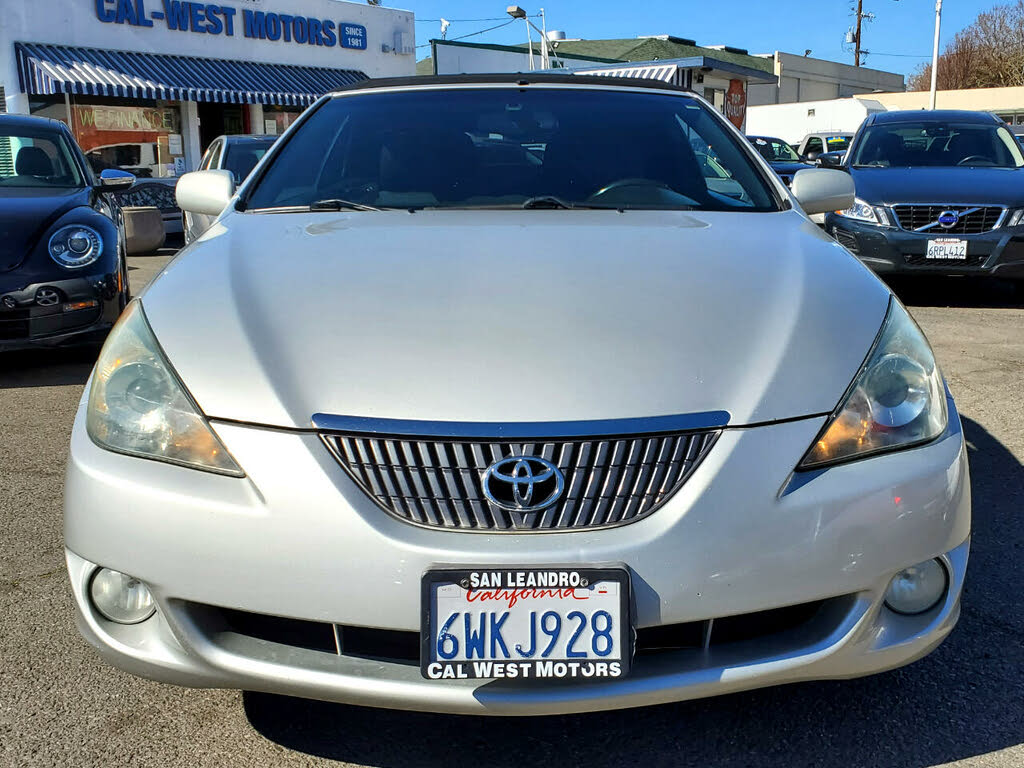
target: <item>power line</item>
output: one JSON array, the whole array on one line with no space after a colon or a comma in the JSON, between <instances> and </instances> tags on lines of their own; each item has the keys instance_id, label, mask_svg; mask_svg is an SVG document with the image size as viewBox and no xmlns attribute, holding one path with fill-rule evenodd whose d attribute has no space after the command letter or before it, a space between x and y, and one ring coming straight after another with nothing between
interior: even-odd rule
<instances>
[{"instance_id":1,"label":"power line","mask_svg":"<svg viewBox=\"0 0 1024 768\"><path fill-rule=\"evenodd\" d=\"M876 56L898 57L917 58L921 59L930 57L930 54L924 54L920 55L910 54L884 53L872 51L867 55ZM863 55L865 52L861 51Z\"/></svg>"},{"instance_id":2,"label":"power line","mask_svg":"<svg viewBox=\"0 0 1024 768\"><path fill-rule=\"evenodd\" d=\"M445 19L451 23L468 22L479 22L500 21L508 17L494 17L490 18L468 19ZM415 23L438 23L442 21L442 19L422 19L416 18Z\"/></svg>"},{"instance_id":3,"label":"power line","mask_svg":"<svg viewBox=\"0 0 1024 768\"><path fill-rule=\"evenodd\" d=\"M478 35L504 27L515 22L518 19L509 19L503 23L471 33L457 37L451 38L448 41L455 41ZM427 43L415 47L420 48L429 47L431 43Z\"/></svg>"}]
</instances>

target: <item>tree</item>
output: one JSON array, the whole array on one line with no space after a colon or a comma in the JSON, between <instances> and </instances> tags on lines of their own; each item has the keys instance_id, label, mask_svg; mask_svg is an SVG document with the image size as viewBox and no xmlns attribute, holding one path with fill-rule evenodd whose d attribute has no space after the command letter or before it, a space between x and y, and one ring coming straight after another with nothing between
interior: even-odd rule
<instances>
[{"instance_id":1,"label":"tree","mask_svg":"<svg viewBox=\"0 0 1024 768\"><path fill-rule=\"evenodd\" d=\"M971 25L957 33L939 57L937 84L939 90L1015 86L1024 86L1024 0L1017 0L1014 4L1000 5L980 14ZM924 64L909 78L908 91L930 89L931 64Z\"/></svg>"}]
</instances>

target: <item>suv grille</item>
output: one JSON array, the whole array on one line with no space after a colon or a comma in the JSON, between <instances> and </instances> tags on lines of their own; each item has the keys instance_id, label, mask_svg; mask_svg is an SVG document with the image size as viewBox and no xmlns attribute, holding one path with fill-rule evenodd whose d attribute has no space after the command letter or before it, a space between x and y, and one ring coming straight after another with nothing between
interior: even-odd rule
<instances>
[{"instance_id":1,"label":"suv grille","mask_svg":"<svg viewBox=\"0 0 1024 768\"><path fill-rule=\"evenodd\" d=\"M1003 207L993 206L937 205L897 205L892 208L900 228L913 231L924 229L931 234L948 234L952 235L979 234L995 229L1004 211ZM958 213L960 217L956 224L948 228L938 225L938 218L944 211L952 211Z\"/></svg>"},{"instance_id":2,"label":"suv grille","mask_svg":"<svg viewBox=\"0 0 1024 768\"><path fill-rule=\"evenodd\" d=\"M398 438L324 433L321 437L352 479L386 511L404 521L429 527L493 532L549 531L601 527L629 523L650 514L674 494L709 451L721 430L677 434L548 440L540 442L487 442L447 439ZM564 492L550 507L533 512L507 511L485 498L482 476L491 464L501 459L516 456L541 457L556 465L564 476Z\"/></svg>"}]
</instances>

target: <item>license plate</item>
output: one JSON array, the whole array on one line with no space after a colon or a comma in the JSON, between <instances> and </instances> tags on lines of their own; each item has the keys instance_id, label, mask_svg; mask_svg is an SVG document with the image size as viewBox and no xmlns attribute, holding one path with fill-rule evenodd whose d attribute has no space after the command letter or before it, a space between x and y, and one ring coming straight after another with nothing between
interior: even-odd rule
<instances>
[{"instance_id":1,"label":"license plate","mask_svg":"<svg viewBox=\"0 0 1024 768\"><path fill-rule=\"evenodd\" d=\"M947 260L966 260L967 256L967 241L962 239L944 238L937 238L927 242L926 259Z\"/></svg>"},{"instance_id":2,"label":"license plate","mask_svg":"<svg viewBox=\"0 0 1024 768\"><path fill-rule=\"evenodd\" d=\"M621 568L593 569L509 569L433 570L423 576L423 614L421 638L421 673L427 679L514 679L521 681L552 679L592 680L624 677L628 672L632 651L628 572Z\"/></svg>"}]
</instances>

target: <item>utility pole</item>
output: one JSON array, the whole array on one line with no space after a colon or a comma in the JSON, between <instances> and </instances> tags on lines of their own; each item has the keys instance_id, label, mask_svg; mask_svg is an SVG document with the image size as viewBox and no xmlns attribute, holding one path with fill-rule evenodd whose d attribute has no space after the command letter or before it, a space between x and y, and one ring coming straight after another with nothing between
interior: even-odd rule
<instances>
[{"instance_id":1,"label":"utility pole","mask_svg":"<svg viewBox=\"0 0 1024 768\"><path fill-rule=\"evenodd\" d=\"M855 66L859 68L861 61L861 32L863 15L863 0L857 0L856 20L855 39Z\"/></svg>"}]
</instances>

